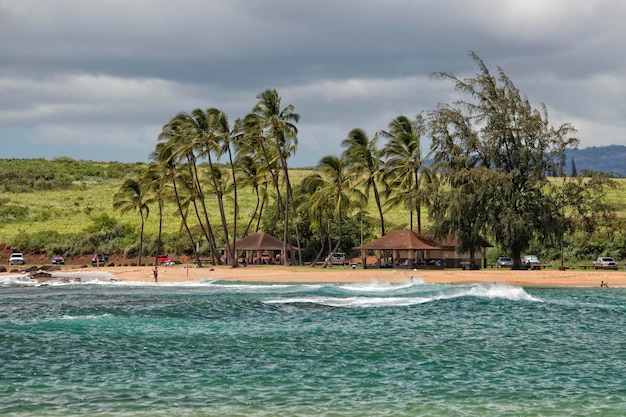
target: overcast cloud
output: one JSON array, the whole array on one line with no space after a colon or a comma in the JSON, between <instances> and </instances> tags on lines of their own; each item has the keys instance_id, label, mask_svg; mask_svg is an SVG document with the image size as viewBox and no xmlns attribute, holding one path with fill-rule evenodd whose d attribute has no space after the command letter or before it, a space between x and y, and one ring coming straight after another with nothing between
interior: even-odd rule
<instances>
[{"instance_id":1,"label":"overcast cloud","mask_svg":"<svg viewBox=\"0 0 626 417\"><path fill-rule=\"evenodd\" d=\"M626 57L624 53L626 2L615 0L325 0L310 1L260 0L0 0L0 158L69 157L76 159L129 162L147 161L163 125L178 113L209 107L221 107L232 121L247 114L255 104L257 94L268 88L276 89L282 97L282 105L293 104L300 115L298 152L291 166L314 166L325 155L342 153L340 143L351 129L358 127L373 135L400 114L411 116L449 102L456 96L452 84L429 77L433 72L446 71L469 77L478 70L467 54L474 50L494 72L499 65L534 105L547 104L552 125L570 122L577 128L582 147L616 144L626 145Z\"/></svg>"}]
</instances>

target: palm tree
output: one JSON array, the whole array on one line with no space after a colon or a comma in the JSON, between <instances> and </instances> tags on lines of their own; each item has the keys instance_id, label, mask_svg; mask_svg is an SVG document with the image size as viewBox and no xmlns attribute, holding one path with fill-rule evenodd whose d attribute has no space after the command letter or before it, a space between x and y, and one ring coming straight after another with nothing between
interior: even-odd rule
<instances>
[{"instance_id":1,"label":"palm tree","mask_svg":"<svg viewBox=\"0 0 626 417\"><path fill-rule=\"evenodd\" d=\"M177 151L180 156L186 157L192 170L199 201L202 207L206 226L205 232L207 239L214 248L215 243L205 202L205 198L198 168L197 160L205 158L209 165L209 180L217 200L225 246L229 253L229 259L233 262L233 266L237 265L234 249L230 243L229 231L223 199L224 195L215 175L214 158L218 158L221 154L221 141L223 137L223 121L218 120L221 112L215 109L204 110L196 109L189 114L181 114L175 118L180 127L182 142Z\"/></svg>"},{"instance_id":2,"label":"palm tree","mask_svg":"<svg viewBox=\"0 0 626 417\"><path fill-rule=\"evenodd\" d=\"M319 189L323 187L324 183L324 179L319 173L315 173L304 178L298 187L294 202L297 206L298 213L308 213L309 223L309 228L311 232L317 231L320 244L320 249L315 258L309 266L314 267L323 256L325 249L325 240L329 239L324 219L332 218L333 208L329 200L314 202L311 196Z\"/></svg>"},{"instance_id":3,"label":"palm tree","mask_svg":"<svg viewBox=\"0 0 626 417\"><path fill-rule=\"evenodd\" d=\"M370 140L362 129L353 129L342 142L342 146L347 148L342 155L347 161L350 169L352 169L357 176L364 176L363 183L366 195L369 195L370 190L373 191L380 218L381 228L381 236L385 236L385 229L384 218L380 196L377 184L377 179L380 175L382 162L381 161L381 151L376 147L378 136L376 135Z\"/></svg>"},{"instance_id":4,"label":"palm tree","mask_svg":"<svg viewBox=\"0 0 626 417\"><path fill-rule=\"evenodd\" d=\"M164 205L167 197L166 186L168 180L164 166L155 162L151 162L148 167L143 180L147 188L152 194L146 201L149 204L156 202L158 206L159 224L158 228L157 243L155 258L155 265L158 265L158 258L161 251L163 216Z\"/></svg>"},{"instance_id":5,"label":"palm tree","mask_svg":"<svg viewBox=\"0 0 626 417\"><path fill-rule=\"evenodd\" d=\"M292 198L292 190L289 178L287 159L297 151L297 128L295 124L299 121L300 115L294 112L294 105L289 105L281 109L281 98L276 90L267 89L257 96L258 102L244 120L243 124L251 137L255 137L264 155L272 175L278 196L279 206L283 211L284 218L283 253L287 254L287 246L290 240L289 229L289 204ZM281 205L281 197L278 176L272 169L271 165L272 159L271 155L276 157L285 181L285 197ZM282 261L287 264L287 256Z\"/></svg>"},{"instance_id":6,"label":"palm tree","mask_svg":"<svg viewBox=\"0 0 626 417\"><path fill-rule=\"evenodd\" d=\"M178 212L181 217L181 223L187 233L197 266L201 268L201 262L192 233L187 222L186 207L184 207L181 195L177 183L178 179L181 174L177 155L173 150L173 144L167 139L171 137L170 126L166 125L158 139L167 141L157 143L155 150L151 155L152 159L163 168L164 175L171 184L174 192L174 198L177 206Z\"/></svg>"},{"instance_id":7,"label":"palm tree","mask_svg":"<svg viewBox=\"0 0 626 417\"><path fill-rule=\"evenodd\" d=\"M149 213L149 207L146 202L146 196L144 192L144 186L141 182L131 178L128 178L122 185L117 193L113 197L113 205L116 210L120 210L121 214L124 214L130 211L136 210L139 214L141 218L141 226L139 248L139 252L138 265L141 265L143 247L143 243L145 220Z\"/></svg>"},{"instance_id":8,"label":"palm tree","mask_svg":"<svg viewBox=\"0 0 626 417\"><path fill-rule=\"evenodd\" d=\"M310 202L312 210L322 208L327 204L332 204L332 213L338 225L338 236L336 244L322 267L327 267L333 255L341 245L343 220L348 213L355 202L361 205L365 200L365 196L355 185L351 175L347 172L347 161L343 158L338 158L334 156L325 156L320 161L317 168L321 173L318 178L312 178L306 181L316 182L317 188L311 196Z\"/></svg>"},{"instance_id":9,"label":"palm tree","mask_svg":"<svg viewBox=\"0 0 626 417\"><path fill-rule=\"evenodd\" d=\"M235 159L233 155L233 148L237 148L237 138L241 136L240 132L242 129L242 121L238 119L233 127L230 126L227 114L216 108L207 109L207 115L211 118L215 128L215 132L218 136L218 145L216 152L218 160L225 154L227 154L232 180L233 202L233 240L231 254L231 267L238 267L238 262L236 254L237 252L235 245L237 233L237 221L239 209L238 206L238 192L236 170Z\"/></svg>"},{"instance_id":10,"label":"palm tree","mask_svg":"<svg viewBox=\"0 0 626 417\"><path fill-rule=\"evenodd\" d=\"M386 158L384 166L384 180L387 185L386 194L391 197L386 202L391 206L405 205L410 214L410 229L413 230L413 212L415 211L417 219L417 232L421 233L421 206L428 203L428 192L422 188L422 179L432 184L436 178L423 164L430 156L432 151L422 157L420 140L424 129L424 120L419 114L414 121L405 116L399 116L390 122L388 131L381 131L381 135L389 139L387 143L383 148L382 153Z\"/></svg>"}]
</instances>

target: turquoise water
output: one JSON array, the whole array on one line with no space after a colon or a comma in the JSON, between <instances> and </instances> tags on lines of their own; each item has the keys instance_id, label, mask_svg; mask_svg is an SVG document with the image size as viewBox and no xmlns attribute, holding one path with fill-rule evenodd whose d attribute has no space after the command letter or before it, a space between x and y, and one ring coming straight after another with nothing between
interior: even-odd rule
<instances>
[{"instance_id":1,"label":"turquoise water","mask_svg":"<svg viewBox=\"0 0 626 417\"><path fill-rule=\"evenodd\" d=\"M5 278L0 284L0 415L17 416L417 416L623 416L626 409L626 343L625 336L626 288L525 288L503 285L430 285L417 280L398 285L380 283L321 285L295 284L278 285L236 283L210 280L186 285L115 283L99 282L38 287Z\"/></svg>"}]
</instances>

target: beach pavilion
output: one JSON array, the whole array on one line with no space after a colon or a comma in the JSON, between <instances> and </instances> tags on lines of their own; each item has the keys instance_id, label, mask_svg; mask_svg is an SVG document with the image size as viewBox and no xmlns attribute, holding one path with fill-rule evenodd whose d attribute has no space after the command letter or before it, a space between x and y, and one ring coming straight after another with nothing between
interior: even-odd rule
<instances>
[{"instance_id":1,"label":"beach pavilion","mask_svg":"<svg viewBox=\"0 0 626 417\"><path fill-rule=\"evenodd\" d=\"M435 241L426 235L417 233L407 229L392 232L380 238L366 244L353 248L361 251L361 258L365 261L367 252L376 251L377 266L382 267L383 252L391 253L391 261L383 266L415 268L454 268L470 266L470 257L469 253L460 254L455 251L458 245L458 236L452 236L440 241ZM493 245L483 239L483 251L474 255L478 266L486 261L486 250ZM363 268L367 266L363 260Z\"/></svg>"},{"instance_id":2,"label":"beach pavilion","mask_svg":"<svg viewBox=\"0 0 626 417\"><path fill-rule=\"evenodd\" d=\"M376 251L377 266L382 267L383 251L391 252L391 266L398 266L413 267L417 265L426 265L426 260L432 260L431 251L440 251L442 248L424 235L412 231L407 229L395 231L387 234L380 238L363 245L352 248L361 251L361 257L364 261L368 251ZM362 261L362 266L366 269L366 262Z\"/></svg>"},{"instance_id":3,"label":"beach pavilion","mask_svg":"<svg viewBox=\"0 0 626 417\"><path fill-rule=\"evenodd\" d=\"M278 260L283 259L284 253L283 254L284 245L283 241L278 239L273 236L263 232L256 232L258 233L251 234L235 242L235 248L237 252L245 251L245 257L246 263L250 262L259 264L264 263L269 264L274 263ZM296 249L290 245L287 245L287 250Z\"/></svg>"}]
</instances>

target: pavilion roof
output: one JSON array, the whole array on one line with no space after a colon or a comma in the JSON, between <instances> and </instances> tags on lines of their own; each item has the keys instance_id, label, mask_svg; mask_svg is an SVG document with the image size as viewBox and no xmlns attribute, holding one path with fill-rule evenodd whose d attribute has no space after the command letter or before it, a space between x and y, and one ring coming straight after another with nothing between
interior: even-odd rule
<instances>
[{"instance_id":1,"label":"pavilion roof","mask_svg":"<svg viewBox=\"0 0 626 417\"><path fill-rule=\"evenodd\" d=\"M423 234L419 234L410 230L405 229L403 230L399 230L386 234L380 238L363 245L353 248L359 250L427 250L433 250L442 249L442 247L432 240Z\"/></svg>"},{"instance_id":2,"label":"pavilion roof","mask_svg":"<svg viewBox=\"0 0 626 417\"><path fill-rule=\"evenodd\" d=\"M258 232L247 236L235 242L235 246L236 250L283 250L283 241L280 240L266 233L262 232ZM288 244L287 247L289 249L292 247Z\"/></svg>"}]
</instances>

